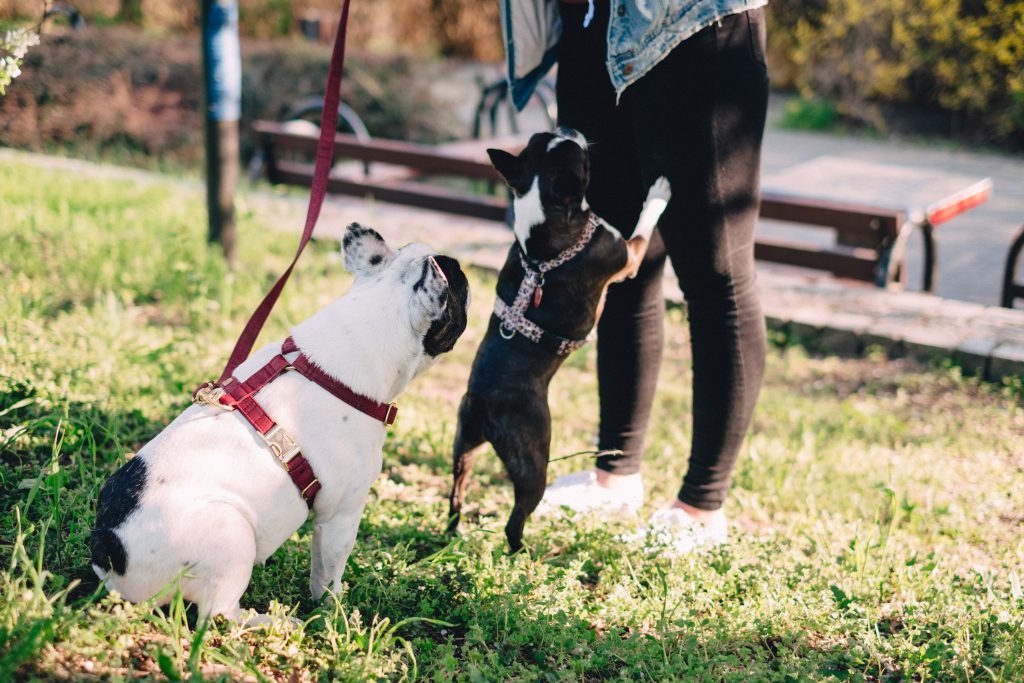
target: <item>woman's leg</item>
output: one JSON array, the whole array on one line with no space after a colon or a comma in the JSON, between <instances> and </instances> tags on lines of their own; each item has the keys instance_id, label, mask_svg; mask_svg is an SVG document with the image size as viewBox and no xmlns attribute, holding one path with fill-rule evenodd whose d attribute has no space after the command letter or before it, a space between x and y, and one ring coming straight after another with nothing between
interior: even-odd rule
<instances>
[{"instance_id":1,"label":"woman's leg","mask_svg":"<svg viewBox=\"0 0 1024 683\"><path fill-rule=\"evenodd\" d=\"M753 251L754 231L758 214L760 154L769 87L763 58L764 37L763 9L730 16L685 41L622 96L628 113L645 183L665 174L671 182L673 197L660 222L660 231L687 301L693 359L693 433L688 471L678 497L683 504L704 511L720 510L729 486L731 474L761 387L765 354L765 331L755 279Z\"/></svg>"},{"instance_id":2,"label":"woman's leg","mask_svg":"<svg viewBox=\"0 0 1024 683\"><path fill-rule=\"evenodd\" d=\"M610 287L598 331L597 348L600 409L599 449L623 451L623 456L603 456L597 459L597 469L625 476L639 472L645 436L655 390L663 343L664 300L662 293L662 276L666 253L656 232L637 278ZM628 236L638 217L646 192L641 175L627 109L617 106L605 63L606 41L609 2L598 2L593 23L585 29L581 26L587 5L562 5L563 33L560 45L557 91L560 124L582 131L590 144L591 182L587 198L596 213Z\"/></svg>"}]
</instances>

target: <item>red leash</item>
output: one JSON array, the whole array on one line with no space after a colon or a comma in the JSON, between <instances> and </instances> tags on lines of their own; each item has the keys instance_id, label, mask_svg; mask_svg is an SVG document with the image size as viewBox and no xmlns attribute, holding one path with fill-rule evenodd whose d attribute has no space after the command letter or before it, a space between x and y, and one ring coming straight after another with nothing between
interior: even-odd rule
<instances>
[{"instance_id":1,"label":"red leash","mask_svg":"<svg viewBox=\"0 0 1024 683\"><path fill-rule=\"evenodd\" d=\"M290 363L284 356L299 350L290 336L284 343L281 352L243 382L232 376L237 367L247 359L263 327L304 249L311 238L322 208L333 158L333 147L337 125L349 6L349 0L344 0L330 64L324 101L314 174L304 230L292 262L260 303L246 324L217 382L201 385L192 396L197 403L238 411L260 435L288 473L303 500L311 507L321 486L299 446L263 409L255 400L255 393L286 371L294 370L353 407L389 426L393 424L398 408L394 403L384 404L356 393L315 366L301 353Z\"/></svg>"},{"instance_id":2,"label":"red leash","mask_svg":"<svg viewBox=\"0 0 1024 683\"><path fill-rule=\"evenodd\" d=\"M333 49L329 70L323 107L315 168L305 226L293 260L255 310L241 333L217 383L222 383L231 376L236 368L247 359L263 327L305 247L311 238L321 210L326 193L329 174L332 165L334 137L337 126L349 7L349 0L344 0Z\"/></svg>"}]
</instances>

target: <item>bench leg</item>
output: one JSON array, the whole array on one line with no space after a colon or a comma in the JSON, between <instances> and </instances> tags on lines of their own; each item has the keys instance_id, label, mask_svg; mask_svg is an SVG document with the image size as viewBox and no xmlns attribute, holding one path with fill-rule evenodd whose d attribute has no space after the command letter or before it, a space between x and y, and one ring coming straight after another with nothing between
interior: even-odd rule
<instances>
[{"instance_id":1,"label":"bench leg","mask_svg":"<svg viewBox=\"0 0 1024 683\"><path fill-rule=\"evenodd\" d=\"M902 224L893 242L881 249L878 264L878 269L876 275L876 286L896 291L901 291L905 287L906 273L906 265L905 261L906 247L910 235L917 226L915 222L908 220Z\"/></svg>"},{"instance_id":2,"label":"bench leg","mask_svg":"<svg viewBox=\"0 0 1024 683\"><path fill-rule=\"evenodd\" d=\"M937 253L936 244L934 236L934 228L926 218L920 225L921 229L924 249L924 255L922 291L929 293L934 293L935 282L937 275Z\"/></svg>"},{"instance_id":3,"label":"bench leg","mask_svg":"<svg viewBox=\"0 0 1024 683\"><path fill-rule=\"evenodd\" d=\"M937 252L933 226L926 219L922 221L907 220L901 226L893 243L882 250L875 284L879 287L899 291L904 288L906 281L906 256L907 244L915 229L920 229L923 243L923 267L922 292L933 293L937 269Z\"/></svg>"},{"instance_id":4,"label":"bench leg","mask_svg":"<svg viewBox=\"0 0 1024 683\"><path fill-rule=\"evenodd\" d=\"M1018 262L1024 249L1024 225L1011 245L1005 266L1000 305L1007 308L1014 308L1015 298L1024 297L1024 285L1018 285L1015 280L1016 273L1018 269Z\"/></svg>"}]
</instances>

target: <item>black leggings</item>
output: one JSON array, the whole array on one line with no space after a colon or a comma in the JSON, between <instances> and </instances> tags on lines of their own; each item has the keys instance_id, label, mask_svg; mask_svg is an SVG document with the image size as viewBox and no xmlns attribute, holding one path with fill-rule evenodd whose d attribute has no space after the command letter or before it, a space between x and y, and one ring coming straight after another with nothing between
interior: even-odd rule
<instances>
[{"instance_id":1,"label":"black leggings","mask_svg":"<svg viewBox=\"0 0 1024 683\"><path fill-rule=\"evenodd\" d=\"M593 23L586 30L582 26L586 5L560 3L563 21L557 88L559 123L581 131L591 143L591 183L587 197L596 213L628 235L635 224L648 187L660 175L670 179L673 195L636 279L611 287L598 329L598 369L600 404L600 449L621 449L625 455L598 458L597 467L620 475L638 472L662 354L664 310L662 279L666 255L671 261L687 303L693 362L693 433L688 470L678 499L699 509L716 510L722 506L740 446L747 430L762 381L765 353L765 328L755 281L753 238L758 211L760 154L769 86L764 61L764 9L727 17L684 41L623 94L617 106L605 63L608 2L598 2Z\"/></svg>"}]
</instances>

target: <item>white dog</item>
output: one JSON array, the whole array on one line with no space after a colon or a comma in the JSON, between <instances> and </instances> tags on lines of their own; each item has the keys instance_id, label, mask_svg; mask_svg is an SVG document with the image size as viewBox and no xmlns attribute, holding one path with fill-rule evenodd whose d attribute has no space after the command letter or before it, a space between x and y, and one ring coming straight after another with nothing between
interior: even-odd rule
<instances>
[{"instance_id":1,"label":"white dog","mask_svg":"<svg viewBox=\"0 0 1024 683\"><path fill-rule=\"evenodd\" d=\"M339 590L342 572L353 545L369 489L381 469L385 422L393 417L387 405L441 353L450 350L465 328L469 294L467 281L456 260L435 254L424 244L411 244L393 253L375 230L352 224L344 237L344 266L356 276L351 291L293 329L293 341L312 366L388 412L387 418L373 417L345 402L299 372L290 372L298 354L285 350L285 370L253 396L258 404L297 445L322 487L310 504L315 513L310 590L316 599L329 587ZM152 598L178 578L183 597L198 604L201 615L240 616L239 600L247 586L254 563L262 563L307 519L307 495L282 463L281 452L238 411L206 403L189 407L106 482L101 491L91 545L93 568L108 587L132 602ZM261 348L234 373L239 385L283 351L281 342Z\"/></svg>"}]
</instances>

